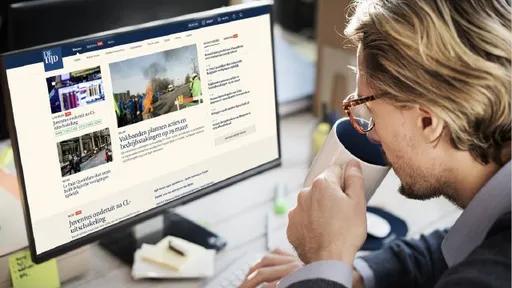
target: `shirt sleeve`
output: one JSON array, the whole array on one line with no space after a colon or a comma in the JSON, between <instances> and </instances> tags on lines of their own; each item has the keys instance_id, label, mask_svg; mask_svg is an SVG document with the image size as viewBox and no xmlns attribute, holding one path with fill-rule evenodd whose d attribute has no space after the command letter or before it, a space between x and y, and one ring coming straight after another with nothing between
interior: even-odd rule
<instances>
[{"instance_id":1,"label":"shirt sleeve","mask_svg":"<svg viewBox=\"0 0 512 288\"><path fill-rule=\"evenodd\" d=\"M346 287L352 287L352 268L343 262L341 261L327 260L325 261L317 261L304 266L281 280L278 285L279 288L284 288L300 281L316 279L323 279L338 283Z\"/></svg>"},{"instance_id":2,"label":"shirt sleeve","mask_svg":"<svg viewBox=\"0 0 512 288\"><path fill-rule=\"evenodd\" d=\"M446 270L447 266L441 251L441 243L447 231L441 231L437 230L427 235L422 235L417 239L398 239L389 243L386 247L361 257L373 273L373 288L388 287L413 287L422 288L433 287ZM364 283L366 288L370 288L368 284ZM363 275L363 281L372 281L365 279Z\"/></svg>"},{"instance_id":3,"label":"shirt sleeve","mask_svg":"<svg viewBox=\"0 0 512 288\"><path fill-rule=\"evenodd\" d=\"M361 258L356 258L353 265L355 270L360 274L363 280L364 286L366 288L375 288L375 276L372 270L366 261L365 261Z\"/></svg>"}]
</instances>

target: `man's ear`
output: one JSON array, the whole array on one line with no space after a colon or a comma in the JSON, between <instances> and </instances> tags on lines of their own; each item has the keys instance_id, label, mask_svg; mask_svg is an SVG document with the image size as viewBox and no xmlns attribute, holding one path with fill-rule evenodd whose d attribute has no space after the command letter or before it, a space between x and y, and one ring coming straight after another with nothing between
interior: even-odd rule
<instances>
[{"instance_id":1,"label":"man's ear","mask_svg":"<svg viewBox=\"0 0 512 288\"><path fill-rule=\"evenodd\" d=\"M442 135L443 130L444 126L444 120L439 117L434 113L430 110L424 107L418 106L419 116L417 124L426 142L434 142L439 139Z\"/></svg>"}]
</instances>

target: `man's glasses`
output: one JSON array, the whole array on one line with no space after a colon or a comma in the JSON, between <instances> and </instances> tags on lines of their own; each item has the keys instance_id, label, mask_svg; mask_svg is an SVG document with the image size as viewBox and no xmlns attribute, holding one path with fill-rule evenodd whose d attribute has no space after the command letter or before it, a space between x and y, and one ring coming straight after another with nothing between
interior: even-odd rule
<instances>
[{"instance_id":1,"label":"man's glasses","mask_svg":"<svg viewBox=\"0 0 512 288\"><path fill-rule=\"evenodd\" d=\"M348 95L343 102L343 108L345 112L348 116L350 120L353 127L361 134L365 134L372 130L375 124L373 117L370 111L365 103L372 101L377 99L376 95L363 96L359 96L355 93Z\"/></svg>"}]
</instances>

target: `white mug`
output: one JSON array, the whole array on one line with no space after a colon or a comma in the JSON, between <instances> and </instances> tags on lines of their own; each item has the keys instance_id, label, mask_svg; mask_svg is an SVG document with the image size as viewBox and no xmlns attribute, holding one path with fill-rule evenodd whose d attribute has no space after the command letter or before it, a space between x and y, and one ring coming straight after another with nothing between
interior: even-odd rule
<instances>
[{"instance_id":1,"label":"white mug","mask_svg":"<svg viewBox=\"0 0 512 288\"><path fill-rule=\"evenodd\" d=\"M354 129L349 118L341 118L333 126L325 142L313 161L304 183L304 187L309 187L315 178L331 165L338 165L343 169L346 163L351 159L355 159L359 161L361 165L364 182L366 201L370 199L390 169L383 155L381 147L377 144L370 141L366 135L361 134Z\"/></svg>"}]
</instances>

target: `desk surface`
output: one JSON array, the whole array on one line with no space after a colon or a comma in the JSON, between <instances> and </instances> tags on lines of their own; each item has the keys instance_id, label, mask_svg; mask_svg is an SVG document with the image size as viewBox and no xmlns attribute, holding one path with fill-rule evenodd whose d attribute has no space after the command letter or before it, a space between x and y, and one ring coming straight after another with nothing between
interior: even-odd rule
<instances>
[{"instance_id":1,"label":"desk surface","mask_svg":"<svg viewBox=\"0 0 512 288\"><path fill-rule=\"evenodd\" d=\"M265 227L266 215L271 208L274 188L279 183L285 183L292 194L298 191L305 176L310 159L310 137L317 120L309 113L302 113L281 119L281 132L282 166L251 178L178 208L178 212L199 223L203 223L228 240L228 246L216 256L216 272L222 271L233 261L248 251L263 252L266 247L266 231ZM405 220L410 228L409 235L413 236L439 228L447 227L453 223L461 211L445 199L436 199L425 201L408 200L397 192L399 181L392 171L390 172L368 205L380 207L392 212ZM209 280L151 280L135 281L131 279L130 268L100 248L96 243L89 247L89 272L78 278L64 283L63 287L110 287L201 287Z\"/></svg>"}]
</instances>

